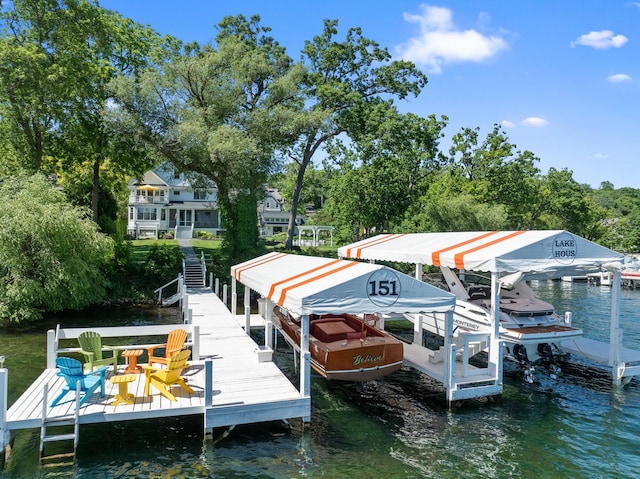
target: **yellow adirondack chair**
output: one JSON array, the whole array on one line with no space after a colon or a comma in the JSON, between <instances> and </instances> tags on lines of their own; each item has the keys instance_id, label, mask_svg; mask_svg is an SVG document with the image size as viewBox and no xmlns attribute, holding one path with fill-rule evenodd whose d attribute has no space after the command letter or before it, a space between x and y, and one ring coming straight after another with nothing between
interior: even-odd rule
<instances>
[{"instance_id":1,"label":"yellow adirondack chair","mask_svg":"<svg viewBox=\"0 0 640 479\"><path fill-rule=\"evenodd\" d=\"M79 335L77 339L81 349L81 353L85 356L85 367L90 373L96 367L113 364L113 370L114 374L117 374L117 367L119 350L116 348L102 345L101 337L97 332L91 331L85 331ZM111 356L107 357L103 356L103 348L111 352Z\"/></svg>"},{"instance_id":2,"label":"yellow adirondack chair","mask_svg":"<svg viewBox=\"0 0 640 479\"><path fill-rule=\"evenodd\" d=\"M148 362L150 366L153 363L158 363L166 365L168 363L168 359L178 352L184 349L186 340L188 335L187 331L180 329L171 330L168 335L166 343L151 346L147 347L147 350L149 358ZM155 356L155 348L165 348L164 356Z\"/></svg>"},{"instance_id":3,"label":"yellow adirondack chair","mask_svg":"<svg viewBox=\"0 0 640 479\"><path fill-rule=\"evenodd\" d=\"M168 360L166 368L155 368L150 365L144 365L143 368L145 371L145 396L150 396L150 386L153 385L160 391L160 393L172 401L177 401L175 395L171 393L169 389L172 385L176 384L192 395L195 391L186 384L185 380L181 376L182 370L189 366L187 360L192 352L189 350L182 350L172 356Z\"/></svg>"}]
</instances>

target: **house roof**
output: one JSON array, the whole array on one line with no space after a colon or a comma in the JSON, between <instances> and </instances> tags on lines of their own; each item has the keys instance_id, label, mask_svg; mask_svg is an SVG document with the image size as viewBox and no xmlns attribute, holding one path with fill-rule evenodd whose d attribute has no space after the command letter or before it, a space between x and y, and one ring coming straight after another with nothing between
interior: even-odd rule
<instances>
[{"instance_id":1,"label":"house roof","mask_svg":"<svg viewBox=\"0 0 640 479\"><path fill-rule=\"evenodd\" d=\"M232 277L263 296L297 314L362 313L410 313L451 311L456 303L454 295L385 266L345 260L278 253L274 252L231 267Z\"/></svg>"},{"instance_id":2,"label":"house roof","mask_svg":"<svg viewBox=\"0 0 640 479\"><path fill-rule=\"evenodd\" d=\"M605 263L624 262L624 255L563 230L533 230L526 231L453 232L437 233L385 234L370 238L339 248L338 256L345 258L353 258L383 261L390 261L439 266L477 271L530 273L527 277L557 277L565 275L574 275L601 270Z\"/></svg>"}]
</instances>

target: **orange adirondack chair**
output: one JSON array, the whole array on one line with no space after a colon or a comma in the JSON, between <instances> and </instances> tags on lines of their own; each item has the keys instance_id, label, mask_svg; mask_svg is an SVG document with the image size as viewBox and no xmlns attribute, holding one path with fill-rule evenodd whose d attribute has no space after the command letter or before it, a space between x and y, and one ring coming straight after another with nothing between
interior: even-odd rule
<instances>
[{"instance_id":1,"label":"orange adirondack chair","mask_svg":"<svg viewBox=\"0 0 640 479\"><path fill-rule=\"evenodd\" d=\"M170 392L169 388L176 384L189 393L194 393L194 390L186 384L185 380L181 376L182 370L189 366L187 360L192 352L189 350L182 350L168 359L166 368L155 368L150 365L144 365L145 375L145 396L150 396L150 386L153 384L160 392L164 396L173 402L177 401L175 395Z\"/></svg>"},{"instance_id":2,"label":"orange adirondack chair","mask_svg":"<svg viewBox=\"0 0 640 479\"><path fill-rule=\"evenodd\" d=\"M148 362L151 366L153 363L158 363L166 365L172 356L183 349L188 335L187 331L180 329L172 330L168 335L167 342L162 344L147 347L147 350L149 358ZM155 349L164 347L165 351L164 356L155 356Z\"/></svg>"}]
</instances>

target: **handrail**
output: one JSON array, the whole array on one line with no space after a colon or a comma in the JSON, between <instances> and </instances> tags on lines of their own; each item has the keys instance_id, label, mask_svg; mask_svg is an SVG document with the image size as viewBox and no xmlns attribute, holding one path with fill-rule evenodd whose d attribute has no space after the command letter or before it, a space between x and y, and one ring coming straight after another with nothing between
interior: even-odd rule
<instances>
[{"instance_id":1,"label":"handrail","mask_svg":"<svg viewBox=\"0 0 640 479\"><path fill-rule=\"evenodd\" d=\"M204 251L201 251L201 261L200 259L201 264L202 276L203 285L206 286L206 271L207 271L205 259Z\"/></svg>"},{"instance_id":2,"label":"handrail","mask_svg":"<svg viewBox=\"0 0 640 479\"><path fill-rule=\"evenodd\" d=\"M178 281L178 292L180 292L180 282L182 278L182 274L180 272L177 277L164 285L153 291L154 293L158 293L158 303L162 303L162 290L167 287ZM183 262L183 271L184 269L184 260Z\"/></svg>"}]
</instances>

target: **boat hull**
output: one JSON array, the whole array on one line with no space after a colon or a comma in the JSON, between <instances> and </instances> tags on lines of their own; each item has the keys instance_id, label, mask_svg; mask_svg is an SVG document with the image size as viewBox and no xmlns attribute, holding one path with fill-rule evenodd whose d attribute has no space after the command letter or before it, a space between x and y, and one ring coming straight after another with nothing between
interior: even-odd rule
<instances>
[{"instance_id":1,"label":"boat hull","mask_svg":"<svg viewBox=\"0 0 640 479\"><path fill-rule=\"evenodd\" d=\"M363 382L381 378L400 369L403 363L403 346L401 341L391 335L368 324L360 318L352 315L342 314L340 315L325 315L321 316L311 315L310 322L309 347L312 368L323 377L329 380ZM275 308L273 318L274 323L290 345L298 350L300 346L300 323L279 308Z\"/></svg>"}]
</instances>

